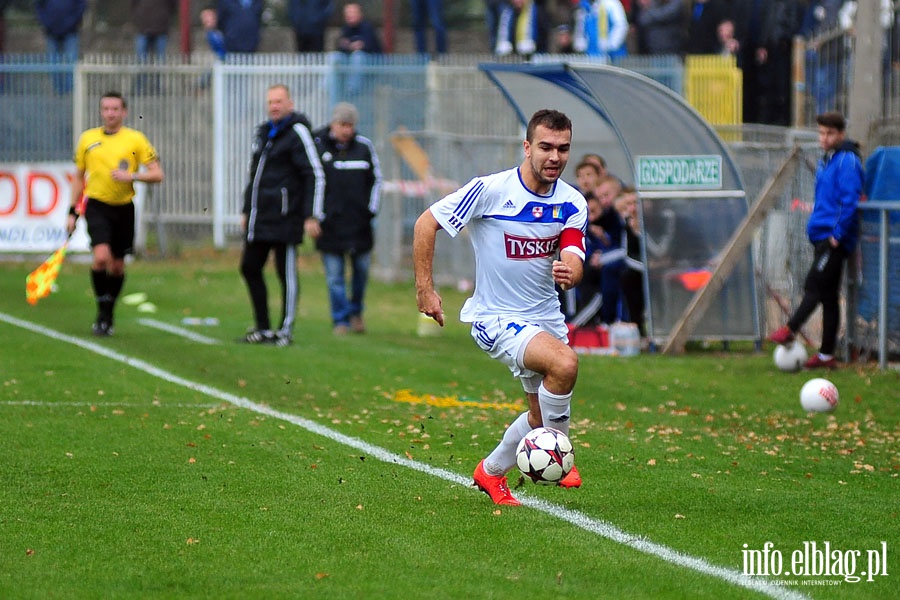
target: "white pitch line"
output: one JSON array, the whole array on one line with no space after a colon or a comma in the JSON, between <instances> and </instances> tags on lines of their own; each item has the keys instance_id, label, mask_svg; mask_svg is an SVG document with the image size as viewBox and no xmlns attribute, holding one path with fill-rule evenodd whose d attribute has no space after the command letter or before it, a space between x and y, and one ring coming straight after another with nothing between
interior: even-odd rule
<instances>
[{"instance_id":1,"label":"white pitch line","mask_svg":"<svg viewBox=\"0 0 900 600\"><path fill-rule=\"evenodd\" d=\"M29 400L23 400L21 401L0 401L0 405L5 406L21 406L54 407L62 406L71 407L94 407L98 408L133 407L146 408L148 403L122 402L56 402ZM155 402L150 405L154 408L201 408L208 409L220 407L222 403L163 403Z\"/></svg>"},{"instance_id":2,"label":"white pitch line","mask_svg":"<svg viewBox=\"0 0 900 600\"><path fill-rule=\"evenodd\" d=\"M137 323L171 333L203 344L212 345L220 344L219 340L199 334L181 327L168 324L164 322L149 318L139 318Z\"/></svg>"},{"instance_id":3,"label":"white pitch line","mask_svg":"<svg viewBox=\"0 0 900 600\"><path fill-rule=\"evenodd\" d=\"M341 444L351 447L386 463L397 464L466 487L471 486L471 478L409 459L380 447L336 431L308 419L276 410L243 397L183 378L139 359L127 356L95 343L59 332L0 312L0 321L58 340L63 341L139 370L168 382L193 390L244 409L290 423ZM738 570L717 566L702 558L692 556L626 532L610 523L520 492L517 496L523 505L555 517L582 529L672 564L723 580L733 585L758 592L776 600L805 600L807 596L765 580L746 575Z\"/></svg>"}]
</instances>

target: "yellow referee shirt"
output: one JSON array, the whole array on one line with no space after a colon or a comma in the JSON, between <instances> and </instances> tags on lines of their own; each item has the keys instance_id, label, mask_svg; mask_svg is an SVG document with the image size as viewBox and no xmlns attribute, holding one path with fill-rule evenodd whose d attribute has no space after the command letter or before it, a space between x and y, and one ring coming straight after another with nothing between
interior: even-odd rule
<instances>
[{"instance_id":1,"label":"yellow referee shirt","mask_svg":"<svg viewBox=\"0 0 900 600\"><path fill-rule=\"evenodd\" d=\"M137 172L140 165L145 165L158 160L157 152L144 134L136 130L123 126L114 134L106 134L102 127L89 129L82 133L76 146L74 160L76 167L85 173L85 195L111 205L124 205L132 201L134 190L132 182L117 182L112 179L112 172L117 169L124 168L132 173Z\"/></svg>"}]
</instances>

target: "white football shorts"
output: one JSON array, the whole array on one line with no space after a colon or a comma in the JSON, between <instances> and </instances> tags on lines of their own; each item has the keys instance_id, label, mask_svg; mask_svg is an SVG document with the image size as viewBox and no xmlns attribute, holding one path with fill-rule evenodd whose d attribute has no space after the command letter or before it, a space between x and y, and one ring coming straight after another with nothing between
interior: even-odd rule
<instances>
[{"instance_id":1,"label":"white football shorts","mask_svg":"<svg viewBox=\"0 0 900 600\"><path fill-rule=\"evenodd\" d=\"M563 322L558 323L554 321L540 322L525 322L512 318L492 317L486 320L472 322L471 334L477 345L490 356L507 366L513 375L522 381L523 389L529 393L535 393L544 375L525 368L523 363L525 350L529 342L539 333L543 331L566 343L568 330Z\"/></svg>"}]
</instances>

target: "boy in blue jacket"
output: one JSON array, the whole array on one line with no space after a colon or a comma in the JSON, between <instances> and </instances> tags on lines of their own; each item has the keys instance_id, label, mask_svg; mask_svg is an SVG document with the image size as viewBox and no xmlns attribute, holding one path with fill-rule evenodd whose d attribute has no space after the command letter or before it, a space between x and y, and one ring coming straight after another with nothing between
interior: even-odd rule
<instances>
[{"instance_id":1,"label":"boy in blue jacket","mask_svg":"<svg viewBox=\"0 0 900 600\"><path fill-rule=\"evenodd\" d=\"M840 320L839 297L840 285L844 262L855 248L859 234L857 209L864 179L859 144L846 138L844 117L839 112L825 112L816 117L819 144L825 153L818 163L816 176L814 208L807 225L807 235L814 248L814 258L804 284L804 296L789 322L774 332L769 339L779 344L785 344L794 340L795 334L820 303L822 305L823 321L822 340L819 353L812 356L805 365L806 369L821 368L834 369L837 365L834 352Z\"/></svg>"}]
</instances>

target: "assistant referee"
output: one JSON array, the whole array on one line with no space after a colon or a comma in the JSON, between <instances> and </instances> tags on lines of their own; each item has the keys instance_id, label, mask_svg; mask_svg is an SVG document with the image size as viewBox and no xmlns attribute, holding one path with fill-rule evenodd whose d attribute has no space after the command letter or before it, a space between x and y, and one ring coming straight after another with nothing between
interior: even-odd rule
<instances>
[{"instance_id":1,"label":"assistant referee","mask_svg":"<svg viewBox=\"0 0 900 600\"><path fill-rule=\"evenodd\" d=\"M72 199L67 222L67 231L72 234L79 216L82 198L86 199L83 211L87 224L92 250L91 278L98 309L97 316L92 328L94 335L103 336L112 335L114 306L124 284L126 255L132 254L135 229L134 182L159 183L165 178L156 150L142 132L123 126L127 114L127 103L120 92L106 92L100 99L99 110L103 126L83 131L75 148L74 157L77 173L72 185Z\"/></svg>"}]
</instances>

